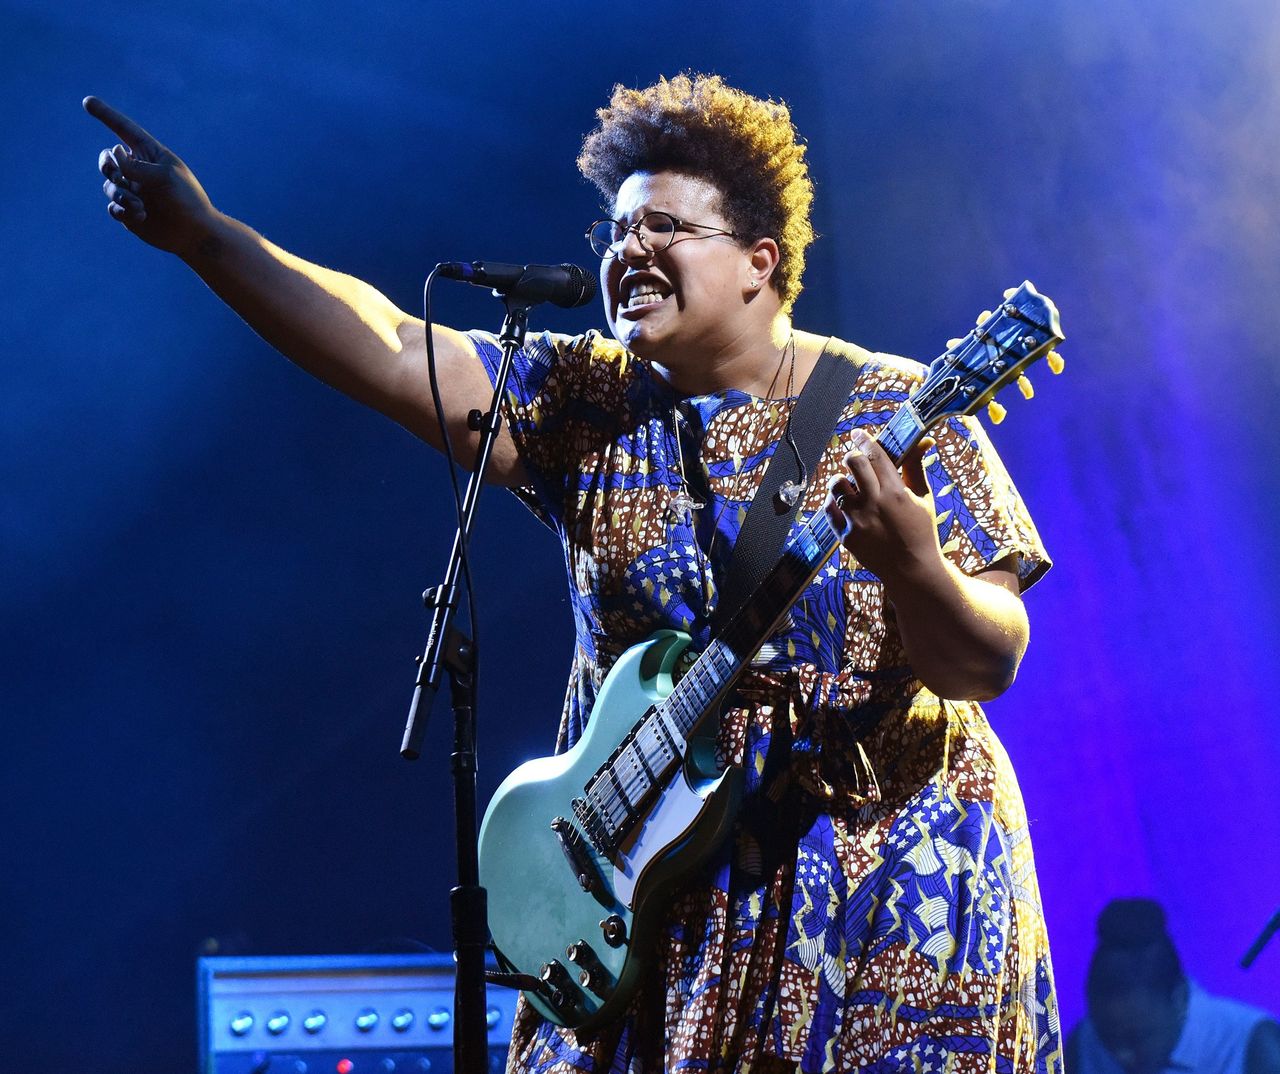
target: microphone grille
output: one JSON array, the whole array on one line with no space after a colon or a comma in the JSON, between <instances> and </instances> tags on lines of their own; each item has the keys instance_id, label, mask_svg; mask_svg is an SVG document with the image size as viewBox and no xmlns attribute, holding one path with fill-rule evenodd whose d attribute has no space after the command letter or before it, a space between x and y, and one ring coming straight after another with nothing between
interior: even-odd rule
<instances>
[{"instance_id":1,"label":"microphone grille","mask_svg":"<svg viewBox=\"0 0 1280 1074\"><path fill-rule=\"evenodd\" d=\"M587 272L578 265L563 263L560 267L565 270L570 283L565 300L555 303L565 308L577 308L588 304L594 300L598 291L598 282L596 276Z\"/></svg>"}]
</instances>

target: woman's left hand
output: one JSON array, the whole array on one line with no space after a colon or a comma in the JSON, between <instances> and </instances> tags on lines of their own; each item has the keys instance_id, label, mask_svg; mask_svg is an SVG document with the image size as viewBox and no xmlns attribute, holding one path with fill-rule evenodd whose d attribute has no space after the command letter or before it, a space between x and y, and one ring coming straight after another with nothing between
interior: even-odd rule
<instances>
[{"instance_id":1,"label":"woman's left hand","mask_svg":"<svg viewBox=\"0 0 1280 1074\"><path fill-rule=\"evenodd\" d=\"M844 547L883 582L885 599L893 606L896 622L910 665L922 683L941 698L987 700L998 695L1011 684L1028 640L1027 616L1020 600L1015 558L1011 553L971 578L943 555L939 543L932 495L923 470L923 457L935 444L926 438L904 457L901 475L882 448L867 435L855 432L853 449L843 458L848 474L833 480L825 510Z\"/></svg>"},{"instance_id":2,"label":"woman's left hand","mask_svg":"<svg viewBox=\"0 0 1280 1074\"><path fill-rule=\"evenodd\" d=\"M923 457L934 445L933 439L922 439L903 459L901 474L880 445L859 429L853 433L854 446L842 459L848 473L833 480L824 510L845 548L866 568L891 587L896 580L936 568L943 557L938 542L932 494L923 470Z\"/></svg>"}]
</instances>

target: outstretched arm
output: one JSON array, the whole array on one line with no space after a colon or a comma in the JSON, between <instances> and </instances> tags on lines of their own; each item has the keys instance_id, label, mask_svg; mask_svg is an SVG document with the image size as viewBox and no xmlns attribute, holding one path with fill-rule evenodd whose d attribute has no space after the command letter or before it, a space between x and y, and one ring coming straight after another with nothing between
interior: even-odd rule
<instances>
[{"instance_id":1,"label":"outstretched arm","mask_svg":"<svg viewBox=\"0 0 1280 1074\"><path fill-rule=\"evenodd\" d=\"M387 297L367 283L294 256L215 208L194 174L178 156L123 113L93 96L85 98L83 107L121 140L98 157L110 215L146 243L179 256L268 343L313 375L355 399L387 415L437 447L441 439L427 375L424 323L397 308ZM446 419L454 444L466 464L473 458L477 438L465 419L471 408L486 409L492 393L489 381L466 340L452 329L434 327L433 337ZM523 474L512 442L505 432L494 453L492 479L501 484L518 484Z\"/></svg>"},{"instance_id":2,"label":"outstretched arm","mask_svg":"<svg viewBox=\"0 0 1280 1074\"><path fill-rule=\"evenodd\" d=\"M855 448L844 459L848 474L833 481L825 511L845 547L884 583L911 666L925 686L940 696L957 700L990 700L1011 686L1028 641L1029 629L1011 556L997 562L976 576L965 575L940 551L931 495L921 461L932 442L921 442L903 461L902 474L868 435L857 431Z\"/></svg>"}]
</instances>

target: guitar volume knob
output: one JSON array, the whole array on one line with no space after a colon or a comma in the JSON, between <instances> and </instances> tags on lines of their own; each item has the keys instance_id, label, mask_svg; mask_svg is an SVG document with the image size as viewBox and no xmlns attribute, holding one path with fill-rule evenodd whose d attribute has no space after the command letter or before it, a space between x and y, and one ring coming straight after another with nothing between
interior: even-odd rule
<instances>
[{"instance_id":1,"label":"guitar volume knob","mask_svg":"<svg viewBox=\"0 0 1280 1074\"><path fill-rule=\"evenodd\" d=\"M582 993L565 966L557 960L552 960L541 967L540 977L544 987L539 991L546 1002L563 1017L572 1017L581 1002Z\"/></svg>"},{"instance_id":2,"label":"guitar volume knob","mask_svg":"<svg viewBox=\"0 0 1280 1074\"><path fill-rule=\"evenodd\" d=\"M573 980L565 966L557 960L553 960L542 967L540 975L541 980L556 990L564 992L573 989Z\"/></svg>"}]
</instances>

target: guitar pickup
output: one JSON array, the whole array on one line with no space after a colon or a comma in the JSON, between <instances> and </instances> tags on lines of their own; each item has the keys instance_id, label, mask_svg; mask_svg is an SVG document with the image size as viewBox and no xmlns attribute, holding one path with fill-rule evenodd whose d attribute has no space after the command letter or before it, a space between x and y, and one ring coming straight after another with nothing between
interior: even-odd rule
<instances>
[{"instance_id":1,"label":"guitar pickup","mask_svg":"<svg viewBox=\"0 0 1280 1074\"><path fill-rule=\"evenodd\" d=\"M605 882L583 836L571 822L563 817L556 817L551 823L551 828L579 885L584 892L602 898L607 895Z\"/></svg>"}]
</instances>

